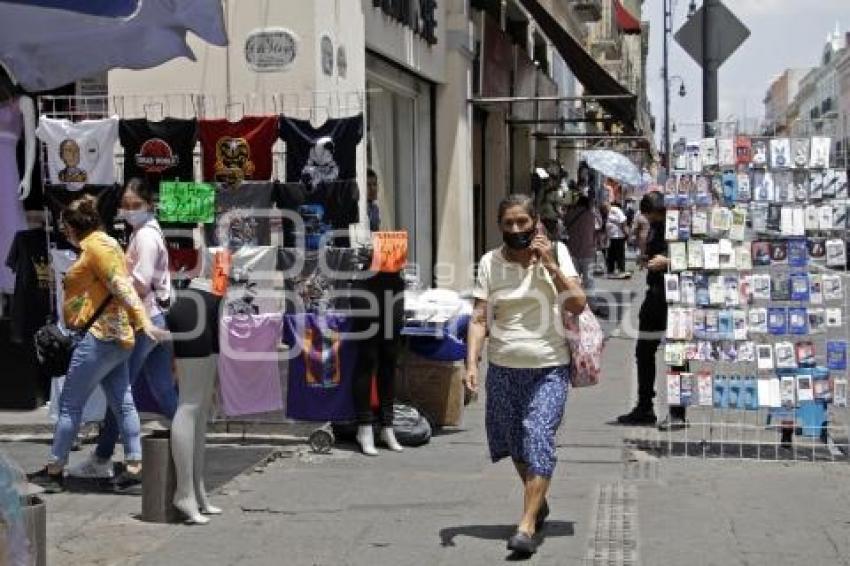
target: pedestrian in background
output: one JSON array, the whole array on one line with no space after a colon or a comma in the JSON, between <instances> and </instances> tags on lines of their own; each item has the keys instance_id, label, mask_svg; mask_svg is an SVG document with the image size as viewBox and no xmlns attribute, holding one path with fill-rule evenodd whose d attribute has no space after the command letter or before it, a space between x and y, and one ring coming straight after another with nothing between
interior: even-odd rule
<instances>
[{"instance_id":1,"label":"pedestrian in background","mask_svg":"<svg viewBox=\"0 0 850 566\"><path fill-rule=\"evenodd\" d=\"M606 230L609 241L609 245L606 264L607 274L610 276L625 273L625 246L628 229L626 225L627 217L617 202L612 202L609 208L606 221Z\"/></svg>"},{"instance_id":2,"label":"pedestrian in background","mask_svg":"<svg viewBox=\"0 0 850 566\"><path fill-rule=\"evenodd\" d=\"M82 252L66 274L64 281L65 297L63 306L66 323L70 329L80 329L93 322L74 350L59 402L59 414L47 466L29 477L30 481L42 486L49 493L61 492L63 488L63 471L80 426L83 408L90 395L98 385L102 385L110 408L116 415L124 445L125 462L130 473L138 473L141 468L140 422L131 391L128 364L137 336L145 336L155 342L167 337L168 333L157 328L148 316L141 300L131 284L123 251L117 242L103 231L95 197L83 196L69 205L62 213L61 222L68 241Z\"/></svg>"},{"instance_id":3,"label":"pedestrian in background","mask_svg":"<svg viewBox=\"0 0 850 566\"><path fill-rule=\"evenodd\" d=\"M379 188L377 174L372 168L367 169L367 215L371 232L375 232L380 230L381 222L378 201Z\"/></svg>"},{"instance_id":4,"label":"pedestrian in background","mask_svg":"<svg viewBox=\"0 0 850 566\"><path fill-rule=\"evenodd\" d=\"M577 270L582 279L582 283L586 292L592 291L594 284L593 273L596 260L596 226L597 220L590 198L580 191L575 181L570 181L568 185L569 189L569 204L564 215L564 224L567 239L566 243Z\"/></svg>"},{"instance_id":5,"label":"pedestrian in background","mask_svg":"<svg viewBox=\"0 0 850 566\"><path fill-rule=\"evenodd\" d=\"M523 555L535 553L537 546L535 536L549 513L546 496L556 463L555 436L563 415L568 391L570 352L560 326L562 308L578 315L585 308L586 299L568 250L563 244L551 241L537 230L539 219L531 198L525 195L514 194L502 201L499 207L498 220L503 236L504 245L485 254L480 261L477 280L474 290L475 306L468 334L468 347L466 387L474 393L478 387L478 365L485 338L489 336L486 387L486 427L490 455L493 462L511 457L524 487L524 509L515 534L508 540L508 549Z\"/></svg>"},{"instance_id":6,"label":"pedestrian in background","mask_svg":"<svg viewBox=\"0 0 850 566\"><path fill-rule=\"evenodd\" d=\"M638 387L638 399L635 408L630 412L617 418L618 422L624 425L651 426L656 424L657 420L654 408L656 373L656 352L666 332L668 310L664 286L664 274L669 265L668 248L664 233L666 213L663 194L654 191L646 194L640 202L640 211L649 223L650 227L645 247L644 255L647 271L645 297L639 311L639 334L636 344L636 356ZM685 413L683 407L671 407L669 417L662 427L681 426L685 425Z\"/></svg>"}]
</instances>

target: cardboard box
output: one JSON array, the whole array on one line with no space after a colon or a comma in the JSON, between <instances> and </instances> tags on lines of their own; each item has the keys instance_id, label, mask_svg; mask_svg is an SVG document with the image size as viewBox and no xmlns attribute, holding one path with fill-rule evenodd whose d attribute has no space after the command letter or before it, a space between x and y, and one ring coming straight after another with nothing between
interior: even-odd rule
<instances>
[{"instance_id":1,"label":"cardboard box","mask_svg":"<svg viewBox=\"0 0 850 566\"><path fill-rule=\"evenodd\" d=\"M397 373L395 397L401 402L411 404L427 415L433 424L440 426L459 426L462 421L464 402L464 388L462 380L465 372L464 362L442 362L430 361L411 353L407 353Z\"/></svg>"}]
</instances>

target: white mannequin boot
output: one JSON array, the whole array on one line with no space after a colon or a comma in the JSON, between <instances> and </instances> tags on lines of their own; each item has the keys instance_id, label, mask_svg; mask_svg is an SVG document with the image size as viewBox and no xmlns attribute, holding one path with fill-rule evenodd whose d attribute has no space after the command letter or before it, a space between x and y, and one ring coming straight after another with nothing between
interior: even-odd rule
<instances>
[{"instance_id":1,"label":"white mannequin boot","mask_svg":"<svg viewBox=\"0 0 850 566\"><path fill-rule=\"evenodd\" d=\"M395 436L393 427L383 427L380 433L380 437L383 442L391 451L398 452L402 452L403 448L398 442Z\"/></svg>"},{"instance_id":2,"label":"white mannequin boot","mask_svg":"<svg viewBox=\"0 0 850 566\"><path fill-rule=\"evenodd\" d=\"M373 427L370 423L366 425L359 425L356 438L358 443L361 447L362 452L366 455L371 456L377 456L379 451L375 448Z\"/></svg>"},{"instance_id":3,"label":"white mannequin boot","mask_svg":"<svg viewBox=\"0 0 850 566\"><path fill-rule=\"evenodd\" d=\"M177 484L173 503L187 518L187 524L206 524L210 520L202 514L220 514L221 510L210 504L204 487L205 437L208 414L212 400L212 394L217 374L217 359L215 355L204 358L184 358L176 360L179 382L179 405L172 424L172 453L175 465Z\"/></svg>"}]
</instances>

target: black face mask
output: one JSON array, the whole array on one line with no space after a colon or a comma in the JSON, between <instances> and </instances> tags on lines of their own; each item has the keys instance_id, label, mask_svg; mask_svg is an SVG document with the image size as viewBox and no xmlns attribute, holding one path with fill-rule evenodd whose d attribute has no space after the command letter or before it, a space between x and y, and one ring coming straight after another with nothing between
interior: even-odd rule
<instances>
[{"instance_id":1,"label":"black face mask","mask_svg":"<svg viewBox=\"0 0 850 566\"><path fill-rule=\"evenodd\" d=\"M508 248L518 251L527 249L531 244L531 243L534 238L535 229L532 229L525 232L513 233L503 232L503 241Z\"/></svg>"}]
</instances>

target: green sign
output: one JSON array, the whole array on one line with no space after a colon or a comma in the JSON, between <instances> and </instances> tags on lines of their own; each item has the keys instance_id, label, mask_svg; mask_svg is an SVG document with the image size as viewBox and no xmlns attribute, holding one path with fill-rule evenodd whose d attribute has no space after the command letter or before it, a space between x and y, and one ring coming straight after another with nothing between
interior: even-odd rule
<instances>
[{"instance_id":1,"label":"green sign","mask_svg":"<svg viewBox=\"0 0 850 566\"><path fill-rule=\"evenodd\" d=\"M214 223L215 205L215 190L214 185L207 183L185 182L160 182L159 219L166 222L197 223Z\"/></svg>"}]
</instances>

